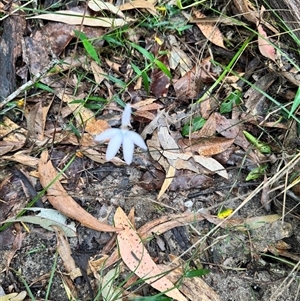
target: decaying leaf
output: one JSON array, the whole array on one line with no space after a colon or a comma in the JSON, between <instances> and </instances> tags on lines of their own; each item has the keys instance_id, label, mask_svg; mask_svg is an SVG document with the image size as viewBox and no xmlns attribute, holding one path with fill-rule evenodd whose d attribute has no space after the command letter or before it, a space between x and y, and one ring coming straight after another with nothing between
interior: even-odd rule
<instances>
[{"instance_id":1,"label":"decaying leaf","mask_svg":"<svg viewBox=\"0 0 300 301\"><path fill-rule=\"evenodd\" d=\"M39 160L40 159L27 155L28 151L19 151L10 156L3 156L2 159L6 159L7 160L16 162L29 166L33 168L37 168Z\"/></svg>"},{"instance_id":2,"label":"decaying leaf","mask_svg":"<svg viewBox=\"0 0 300 301\"><path fill-rule=\"evenodd\" d=\"M173 228L191 223L192 222L201 221L206 218L204 218L201 213L188 212L181 214L170 214L148 222L144 225L138 230L138 234L142 240L146 240L153 239L153 233L159 235ZM105 268L109 267L116 262L119 258L117 250L107 259L105 264Z\"/></svg>"},{"instance_id":3,"label":"decaying leaf","mask_svg":"<svg viewBox=\"0 0 300 301\"><path fill-rule=\"evenodd\" d=\"M276 60L276 51L273 45L270 43L266 33L263 28L262 25L259 24L257 27L258 33L259 33L258 38L258 47L262 55L270 59L275 62Z\"/></svg>"},{"instance_id":4,"label":"decaying leaf","mask_svg":"<svg viewBox=\"0 0 300 301\"><path fill-rule=\"evenodd\" d=\"M168 170L166 176L159 193L157 197L158 200L166 191L172 182L174 178L176 170L172 165L170 165Z\"/></svg>"},{"instance_id":5,"label":"decaying leaf","mask_svg":"<svg viewBox=\"0 0 300 301\"><path fill-rule=\"evenodd\" d=\"M44 132L46 120L47 115L49 110L52 103L52 99L48 104L43 104L43 102L41 98L40 101L26 114L25 115L27 122L28 135L30 140L35 140L39 141L39 142L44 140Z\"/></svg>"},{"instance_id":6,"label":"decaying leaf","mask_svg":"<svg viewBox=\"0 0 300 301\"><path fill-rule=\"evenodd\" d=\"M59 254L62 259L64 266L66 270L69 274L71 279L73 280L82 275L79 267L77 267L74 260L72 256L72 252L67 238L64 234L60 227L56 226L53 226L54 231L56 232L57 242L57 249Z\"/></svg>"},{"instance_id":7,"label":"decaying leaf","mask_svg":"<svg viewBox=\"0 0 300 301\"><path fill-rule=\"evenodd\" d=\"M210 138L191 139L193 140L188 139L184 139L180 140L181 144L181 146L185 148L183 149L186 151L196 152L203 156L211 156L219 154L224 151L228 149L233 143L235 139L229 139L222 137L208 137Z\"/></svg>"},{"instance_id":8,"label":"decaying leaf","mask_svg":"<svg viewBox=\"0 0 300 301\"><path fill-rule=\"evenodd\" d=\"M167 276L163 274L151 258L141 239L133 228L126 215L120 207L116 210L115 217L114 216L115 226L125 229L118 234L117 238L120 254L123 260L130 270L154 288L172 298L176 300L183 301L187 300L167 277Z\"/></svg>"},{"instance_id":9,"label":"decaying leaf","mask_svg":"<svg viewBox=\"0 0 300 301\"><path fill-rule=\"evenodd\" d=\"M177 168L174 178L169 187L169 191L183 191L188 190L194 188L202 189L207 188L212 184L212 178L206 175L201 172L194 172L186 169L182 170ZM161 188L166 176L165 177L165 173L164 173L156 169L150 172L146 171L143 175L140 182L140 186L147 190L158 190Z\"/></svg>"},{"instance_id":10,"label":"decaying leaf","mask_svg":"<svg viewBox=\"0 0 300 301\"><path fill-rule=\"evenodd\" d=\"M191 59L187 56L186 52L185 52L178 47L172 45L172 48L169 55L169 65L172 70L174 70L179 66L181 76L184 76L187 72L191 70L193 65Z\"/></svg>"},{"instance_id":11,"label":"decaying leaf","mask_svg":"<svg viewBox=\"0 0 300 301\"><path fill-rule=\"evenodd\" d=\"M94 11L96 12L106 10L111 12L114 14L119 16L124 19L125 17L125 16L120 9L120 8L108 2L100 1L102 0L90 0L92 1L88 1L88 7Z\"/></svg>"},{"instance_id":12,"label":"decaying leaf","mask_svg":"<svg viewBox=\"0 0 300 301\"><path fill-rule=\"evenodd\" d=\"M3 120L0 124L0 137L4 137L3 138L0 142L0 156L1 156L9 152L17 150L21 148L25 144L27 135L27 131L16 124L10 119L4 115Z\"/></svg>"},{"instance_id":13,"label":"decaying leaf","mask_svg":"<svg viewBox=\"0 0 300 301\"><path fill-rule=\"evenodd\" d=\"M67 223L67 217L58 212L57 210L41 208L28 208L25 210L37 212L39 213L36 215L32 215L9 218L1 223L14 222L24 222L29 223L36 224L50 231L54 231L52 226L58 226L62 229L66 236L71 237L76 237L77 235L76 233L75 222Z\"/></svg>"},{"instance_id":14,"label":"decaying leaf","mask_svg":"<svg viewBox=\"0 0 300 301\"><path fill-rule=\"evenodd\" d=\"M218 28L216 24L217 23L208 22L206 23L197 23L197 25L203 34L209 41L218 46L223 48L227 48L224 46L223 37L221 32ZM194 11L194 13L195 17L199 19L202 18L206 18L206 16L199 11Z\"/></svg>"},{"instance_id":15,"label":"decaying leaf","mask_svg":"<svg viewBox=\"0 0 300 301\"><path fill-rule=\"evenodd\" d=\"M76 203L67 193L59 181L59 179L53 182L58 175L50 160L48 160L48 151L43 151L41 155L39 166L39 171L40 181L42 186L47 189L47 197L52 206L59 211L65 215L80 222L84 226L98 231L109 232L115 232L121 230L101 222L91 215Z\"/></svg>"},{"instance_id":16,"label":"decaying leaf","mask_svg":"<svg viewBox=\"0 0 300 301\"><path fill-rule=\"evenodd\" d=\"M141 8L147 9L149 13L150 13L153 15L157 15L157 12L154 6L154 3L152 3L157 1L136 0L132 1L130 1L123 4L118 8L122 11Z\"/></svg>"},{"instance_id":17,"label":"decaying leaf","mask_svg":"<svg viewBox=\"0 0 300 301\"><path fill-rule=\"evenodd\" d=\"M260 91L266 92L268 88L272 85L277 78L277 74L275 72L271 72L262 76L253 86L248 89L244 95L245 100L245 104L252 116L265 114L266 110L266 109L269 105L266 99L266 96L261 93Z\"/></svg>"},{"instance_id":18,"label":"decaying leaf","mask_svg":"<svg viewBox=\"0 0 300 301\"><path fill-rule=\"evenodd\" d=\"M129 20L127 18L127 21L123 19L119 18L94 17L89 16L88 14L84 15L80 13L69 10L65 10L61 11L58 11L54 13L45 14L41 14L30 18L35 19L42 19L52 21L60 22L68 24L78 25L82 25L98 27L118 27L123 26L127 24Z\"/></svg>"},{"instance_id":19,"label":"decaying leaf","mask_svg":"<svg viewBox=\"0 0 300 301\"><path fill-rule=\"evenodd\" d=\"M230 139L231 138L236 138L239 132L240 132L238 120L228 119L224 116L216 112L217 113L214 113L216 124L216 131L223 136Z\"/></svg>"},{"instance_id":20,"label":"decaying leaf","mask_svg":"<svg viewBox=\"0 0 300 301\"><path fill-rule=\"evenodd\" d=\"M168 272L168 276L172 282L181 281L181 290L190 300L213 301L220 301L218 294L200 277L195 277L189 278L185 277L181 280L183 273L184 275L184 271L181 266L185 266L185 262L178 257L172 256L172 263L167 265L160 264L159 267L162 272L165 272L171 269L173 270ZM179 268L177 263L181 263Z\"/></svg>"},{"instance_id":21,"label":"decaying leaf","mask_svg":"<svg viewBox=\"0 0 300 301\"><path fill-rule=\"evenodd\" d=\"M210 56L201 61L200 66L196 66L189 71L182 77L173 84L174 89L176 93L177 98L184 100L188 98L196 98L200 91L200 83L208 83L213 81L216 75L211 71L211 67Z\"/></svg>"}]
</instances>

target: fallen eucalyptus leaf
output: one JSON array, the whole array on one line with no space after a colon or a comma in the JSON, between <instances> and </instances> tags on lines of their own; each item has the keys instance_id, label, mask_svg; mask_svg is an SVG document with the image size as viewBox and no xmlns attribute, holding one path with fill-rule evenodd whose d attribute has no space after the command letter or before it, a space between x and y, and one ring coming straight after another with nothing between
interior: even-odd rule
<instances>
[{"instance_id":1,"label":"fallen eucalyptus leaf","mask_svg":"<svg viewBox=\"0 0 300 301\"><path fill-rule=\"evenodd\" d=\"M11 222L25 222L35 224L40 226L50 231L54 231L52 226L57 226L61 228L64 232L66 236L71 237L76 237L76 229L74 221L69 223L68 224L67 217L56 210L51 209L39 208L26 208L27 211L40 212L36 215L32 215L9 218L2 223Z\"/></svg>"}]
</instances>

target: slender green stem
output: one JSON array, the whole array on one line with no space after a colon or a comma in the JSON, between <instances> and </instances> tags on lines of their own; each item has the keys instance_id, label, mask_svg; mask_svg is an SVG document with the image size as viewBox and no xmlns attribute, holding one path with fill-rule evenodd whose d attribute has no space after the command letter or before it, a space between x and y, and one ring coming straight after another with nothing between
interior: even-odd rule
<instances>
[{"instance_id":1,"label":"slender green stem","mask_svg":"<svg viewBox=\"0 0 300 301\"><path fill-rule=\"evenodd\" d=\"M224 71L222 73L218 78L214 84L206 91L202 97L198 99L197 103L199 103L201 102L210 96L212 92L223 80L228 73L232 72L232 69L234 65L237 61L238 59L247 47L250 42L255 36L257 34L253 34L245 40L241 47L226 67L223 67Z\"/></svg>"}]
</instances>

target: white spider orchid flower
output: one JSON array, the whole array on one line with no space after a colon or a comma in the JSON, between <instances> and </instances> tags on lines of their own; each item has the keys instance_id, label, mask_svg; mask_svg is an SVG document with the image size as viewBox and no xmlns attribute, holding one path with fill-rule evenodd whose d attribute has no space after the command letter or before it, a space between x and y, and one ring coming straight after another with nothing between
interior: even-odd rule
<instances>
[{"instance_id":1,"label":"white spider orchid flower","mask_svg":"<svg viewBox=\"0 0 300 301\"><path fill-rule=\"evenodd\" d=\"M116 128L111 128L98 135L95 136L95 140L99 142L106 141L104 140L110 139L107 149L106 154L106 160L109 161L116 155L122 143L123 151L123 156L125 161L128 165L132 162L134 150L134 144L147 151L147 147L143 139L140 135L135 132L127 130L130 125L131 111L131 107L128 103L124 110L122 117L122 125L120 129Z\"/></svg>"}]
</instances>

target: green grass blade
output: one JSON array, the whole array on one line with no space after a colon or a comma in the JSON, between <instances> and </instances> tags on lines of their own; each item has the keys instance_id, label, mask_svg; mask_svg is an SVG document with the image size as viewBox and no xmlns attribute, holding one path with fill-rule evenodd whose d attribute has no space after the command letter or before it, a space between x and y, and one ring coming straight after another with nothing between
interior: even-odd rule
<instances>
[{"instance_id":1,"label":"green grass blade","mask_svg":"<svg viewBox=\"0 0 300 301\"><path fill-rule=\"evenodd\" d=\"M152 63L153 63L155 59L154 55L142 47L136 44L132 43L130 43L131 46L137 50L146 58Z\"/></svg>"},{"instance_id":2,"label":"green grass blade","mask_svg":"<svg viewBox=\"0 0 300 301\"><path fill-rule=\"evenodd\" d=\"M80 37L79 38L83 44L84 47L88 54L99 64L100 64L100 60L97 53L95 48L93 46L89 41L86 35L82 32L75 30L74 30L76 37Z\"/></svg>"},{"instance_id":3,"label":"green grass blade","mask_svg":"<svg viewBox=\"0 0 300 301\"><path fill-rule=\"evenodd\" d=\"M289 113L288 118L290 118L294 113L296 111L300 104L300 88L299 86L296 94L291 108Z\"/></svg>"}]
</instances>

